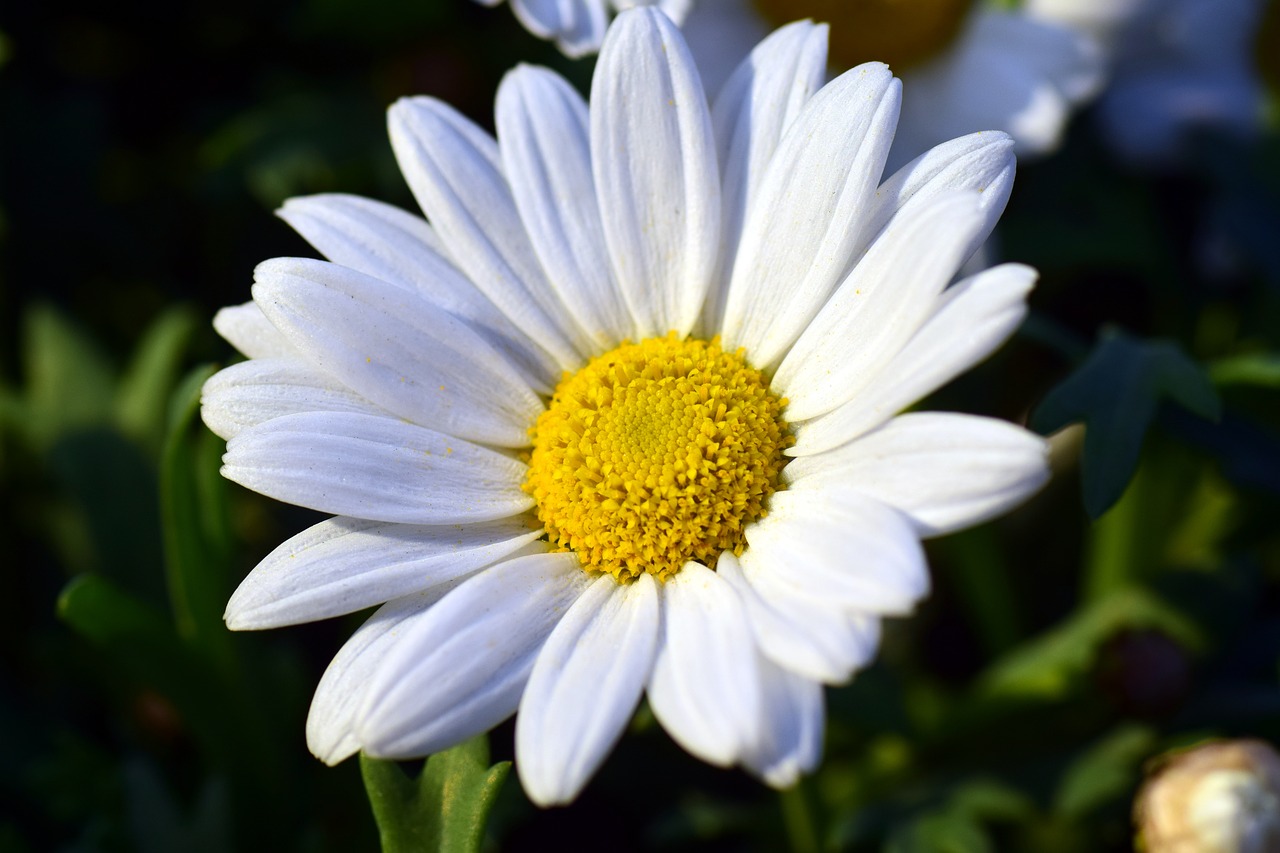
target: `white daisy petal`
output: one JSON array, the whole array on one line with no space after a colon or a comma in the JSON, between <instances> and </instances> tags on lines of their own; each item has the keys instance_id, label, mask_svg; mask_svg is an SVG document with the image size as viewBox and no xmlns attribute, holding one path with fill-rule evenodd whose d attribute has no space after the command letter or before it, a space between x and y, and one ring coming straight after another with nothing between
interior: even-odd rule
<instances>
[{"instance_id":1,"label":"white daisy petal","mask_svg":"<svg viewBox=\"0 0 1280 853\"><path fill-rule=\"evenodd\" d=\"M511 0L512 11L524 27L536 36L546 39L554 38L561 33L572 29L574 19L580 7L593 5L582 0L517 0Z\"/></svg>"},{"instance_id":2,"label":"white daisy petal","mask_svg":"<svg viewBox=\"0 0 1280 853\"><path fill-rule=\"evenodd\" d=\"M729 551L721 554L716 571L734 587L741 597L754 636L763 654L775 663L812 680L835 684L844 683L874 655L879 641L879 621L872 617L855 614L844 608L796 595L788 587L771 576L768 564L762 564L754 549L747 549L740 562Z\"/></svg>"},{"instance_id":3,"label":"white daisy petal","mask_svg":"<svg viewBox=\"0 0 1280 853\"><path fill-rule=\"evenodd\" d=\"M521 491L526 465L501 454L428 429L391 419L353 413L312 412L283 416L243 431L229 441L221 473L225 477L270 497L323 512L373 520L417 524L460 524L504 518L528 509L533 501Z\"/></svg>"},{"instance_id":4,"label":"white daisy petal","mask_svg":"<svg viewBox=\"0 0 1280 853\"><path fill-rule=\"evenodd\" d=\"M989 237L1005 207L1012 189L1016 165L1013 140L1006 133L986 131L970 134L935 146L898 170L879 187L869 214L868 233L877 235L899 211L929 204L938 197L958 191L979 192L984 221L965 257L972 255Z\"/></svg>"},{"instance_id":5,"label":"white daisy petal","mask_svg":"<svg viewBox=\"0 0 1280 853\"><path fill-rule=\"evenodd\" d=\"M791 489L774 495L768 516L745 530L749 548L755 552L744 570L750 579L751 565L767 566L771 577L795 594L869 614L898 615L909 613L930 588L927 567L915 528L902 513L848 486L823 484L811 490Z\"/></svg>"},{"instance_id":6,"label":"white daisy petal","mask_svg":"<svg viewBox=\"0 0 1280 853\"><path fill-rule=\"evenodd\" d=\"M969 527L1006 512L1040 489L1048 478L1048 444L1024 428L999 420L969 415L927 412L901 415L877 430L831 452L800 458L784 469L784 477L794 486L790 494L813 488L819 494L835 484L845 484L907 514L923 536L936 536Z\"/></svg>"},{"instance_id":7,"label":"white daisy petal","mask_svg":"<svg viewBox=\"0 0 1280 853\"><path fill-rule=\"evenodd\" d=\"M349 194L331 193L289 198L275 213L330 261L411 290L420 290L439 304L454 310L446 301L453 298L453 284L487 302L447 259L447 250L430 225L422 218L389 204ZM437 286L438 278L446 278L451 286Z\"/></svg>"},{"instance_id":8,"label":"white daisy petal","mask_svg":"<svg viewBox=\"0 0 1280 853\"><path fill-rule=\"evenodd\" d=\"M812 97L784 134L746 219L726 302L723 335L729 347L745 347L754 364L762 368L773 366L817 312L834 287L847 274L872 235L866 231L867 209L881 176L898 113L902 87L882 63L867 63L843 74Z\"/></svg>"},{"instance_id":9,"label":"white daisy petal","mask_svg":"<svg viewBox=\"0 0 1280 853\"><path fill-rule=\"evenodd\" d=\"M354 612L462 577L508 556L540 536L541 530L532 530L522 517L467 525L439 526L392 524L339 517L322 522L285 541L258 564L241 583L229 601L224 618L232 630L254 630L301 623Z\"/></svg>"},{"instance_id":10,"label":"white daisy petal","mask_svg":"<svg viewBox=\"0 0 1280 853\"><path fill-rule=\"evenodd\" d=\"M207 426L220 437L229 440L244 429L284 415L313 411L342 411L387 416L385 412L331 378L295 358L254 358L219 371L203 385L201 401L201 415Z\"/></svg>"},{"instance_id":11,"label":"white daisy petal","mask_svg":"<svg viewBox=\"0 0 1280 853\"><path fill-rule=\"evenodd\" d=\"M680 25L693 7L693 0L610 0L610 4L616 12L620 12L639 7L652 6L659 9L676 24Z\"/></svg>"},{"instance_id":12,"label":"white daisy petal","mask_svg":"<svg viewBox=\"0 0 1280 853\"><path fill-rule=\"evenodd\" d=\"M603 349L614 347L631 332L630 314L612 278L591 168L587 105L562 77L544 68L521 66L506 75L497 95L496 120L503 162L516 203L534 247L560 300L595 343Z\"/></svg>"},{"instance_id":13,"label":"white daisy petal","mask_svg":"<svg viewBox=\"0 0 1280 853\"><path fill-rule=\"evenodd\" d=\"M630 584L620 584L609 575L599 577L566 613L537 656L516 719L516 765L524 789L536 804L543 806L570 802L594 773L623 732L639 700L650 673L657 640L659 610L657 582L646 573Z\"/></svg>"},{"instance_id":14,"label":"white daisy petal","mask_svg":"<svg viewBox=\"0 0 1280 853\"><path fill-rule=\"evenodd\" d=\"M444 244L425 220L393 206L357 196L333 194L288 199L277 213L331 261L416 292L428 301L467 321L491 345L504 348L538 391L550 391L550 381L559 375L559 368L551 357L538 347L449 261Z\"/></svg>"},{"instance_id":15,"label":"white daisy petal","mask_svg":"<svg viewBox=\"0 0 1280 853\"><path fill-rule=\"evenodd\" d=\"M967 193L956 196L942 196L918 211L905 212L893 220L796 341L777 370L771 387L789 402L785 413L791 421L813 418L853 398L876 377L929 316L938 296L957 272L982 221L977 195Z\"/></svg>"},{"instance_id":16,"label":"white daisy petal","mask_svg":"<svg viewBox=\"0 0 1280 853\"><path fill-rule=\"evenodd\" d=\"M825 721L825 706L822 685L762 658L759 662L764 716L767 721L761 739L745 751L742 758L745 768L774 788L788 788L798 782L801 775L814 770L821 758Z\"/></svg>"},{"instance_id":17,"label":"white daisy petal","mask_svg":"<svg viewBox=\"0 0 1280 853\"><path fill-rule=\"evenodd\" d=\"M1003 264L961 281L944 292L933 315L866 387L854 398L828 413L795 427L798 442L786 452L798 456L820 453L854 440L985 359L1015 331L1026 315L1026 299L1038 274L1032 268L1016 264Z\"/></svg>"},{"instance_id":18,"label":"white daisy petal","mask_svg":"<svg viewBox=\"0 0 1280 853\"><path fill-rule=\"evenodd\" d=\"M213 320L213 325L218 334L248 358L276 358L297 357L297 353L284 337L265 316L260 308L253 301L236 306L224 307L217 312Z\"/></svg>"},{"instance_id":19,"label":"white daisy petal","mask_svg":"<svg viewBox=\"0 0 1280 853\"><path fill-rule=\"evenodd\" d=\"M553 39L564 54L572 58L577 58L596 51L599 47L604 36L607 20L602 0L512 0L512 9L518 20L532 33L542 38Z\"/></svg>"},{"instance_id":20,"label":"white daisy petal","mask_svg":"<svg viewBox=\"0 0 1280 853\"><path fill-rule=\"evenodd\" d=\"M800 20L774 32L744 59L715 100L712 116L721 170L722 200L722 244L725 255L716 286L709 290L702 323L711 335L720 328L729 281L746 214L757 196L768 166L784 132L825 80L827 60L827 26Z\"/></svg>"},{"instance_id":21,"label":"white daisy petal","mask_svg":"<svg viewBox=\"0 0 1280 853\"><path fill-rule=\"evenodd\" d=\"M519 373L461 320L405 290L338 265L307 259L277 259L261 264L255 272L254 299L304 358L374 403L402 418L472 440L507 447L526 446L528 426L544 408Z\"/></svg>"},{"instance_id":22,"label":"white daisy petal","mask_svg":"<svg viewBox=\"0 0 1280 853\"><path fill-rule=\"evenodd\" d=\"M607 34L593 79L590 134L594 175L609 253L615 275L633 318L635 335L643 339L674 330L683 335L693 327L719 261L720 190L709 110L694 63L677 29L661 12L645 7L621 14Z\"/></svg>"},{"instance_id":23,"label":"white daisy petal","mask_svg":"<svg viewBox=\"0 0 1280 853\"><path fill-rule=\"evenodd\" d=\"M730 585L709 568L691 562L662 586L662 616L659 646L648 688L648 697L655 716L672 738L690 753L710 763L726 767L741 758L750 746L760 741L763 722L758 656L740 600Z\"/></svg>"},{"instance_id":24,"label":"white daisy petal","mask_svg":"<svg viewBox=\"0 0 1280 853\"><path fill-rule=\"evenodd\" d=\"M409 628L436 602L461 583L461 579L441 584L423 592L390 602L382 607L361 626L342 647L327 667L315 691L306 722L306 737L309 750L327 764L334 765L359 751L361 746L354 727L355 716L363 701L370 681L385 657L397 644Z\"/></svg>"},{"instance_id":25,"label":"white daisy petal","mask_svg":"<svg viewBox=\"0 0 1280 853\"><path fill-rule=\"evenodd\" d=\"M384 759L432 754L491 728L515 711L536 656L551 631L590 582L571 552L523 556L497 565L473 576L451 592L404 632L383 659L372 678L355 721L355 730L365 753Z\"/></svg>"},{"instance_id":26,"label":"white daisy petal","mask_svg":"<svg viewBox=\"0 0 1280 853\"><path fill-rule=\"evenodd\" d=\"M525 231L508 184L502 172L497 144L491 137L448 106L432 98L401 99L389 110L388 119L393 150L414 196L449 249L450 255L471 280L516 326L524 330L566 370L580 365L583 353L590 349L580 331L565 319L565 311L548 284Z\"/></svg>"}]
</instances>

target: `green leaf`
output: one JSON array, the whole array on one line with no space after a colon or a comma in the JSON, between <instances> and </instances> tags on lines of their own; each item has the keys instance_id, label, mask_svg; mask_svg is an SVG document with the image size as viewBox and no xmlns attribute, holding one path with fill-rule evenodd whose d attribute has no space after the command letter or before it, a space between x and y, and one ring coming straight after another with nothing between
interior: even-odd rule
<instances>
[{"instance_id":1,"label":"green leaf","mask_svg":"<svg viewBox=\"0 0 1280 853\"><path fill-rule=\"evenodd\" d=\"M1064 774L1054 798L1054 812L1068 819L1077 820L1109 802L1128 797L1138 782L1141 762L1156 750L1157 736L1150 728L1137 725L1126 725L1117 729L1087 750L1070 765Z\"/></svg>"},{"instance_id":2,"label":"green leaf","mask_svg":"<svg viewBox=\"0 0 1280 853\"><path fill-rule=\"evenodd\" d=\"M96 645L126 640L147 639L172 644L172 635L162 614L138 601L98 575L82 575L69 582L60 595L57 604L58 616Z\"/></svg>"},{"instance_id":3,"label":"green leaf","mask_svg":"<svg viewBox=\"0 0 1280 853\"><path fill-rule=\"evenodd\" d=\"M1064 697L1090 668L1100 647L1115 634L1125 629L1157 629L1191 650L1202 649L1205 639L1198 626L1150 592L1139 588L1126 588L1115 592L1079 610L1064 623L1007 655L995 663L981 678L980 689L985 695L1029 699L1058 699Z\"/></svg>"},{"instance_id":4,"label":"green leaf","mask_svg":"<svg viewBox=\"0 0 1280 853\"><path fill-rule=\"evenodd\" d=\"M206 365L189 373L174 394L170 414L170 429L163 452L160 479L162 521L169 592L178 633L204 650L224 671L234 664L229 635L221 619L229 589L228 569L233 548L226 487L218 472L221 443L198 420L200 390L215 368Z\"/></svg>"},{"instance_id":5,"label":"green leaf","mask_svg":"<svg viewBox=\"0 0 1280 853\"><path fill-rule=\"evenodd\" d=\"M970 815L954 809L948 808L926 813L894 833L884 848L886 853L994 853L995 847L985 828Z\"/></svg>"},{"instance_id":6,"label":"green leaf","mask_svg":"<svg viewBox=\"0 0 1280 853\"><path fill-rule=\"evenodd\" d=\"M383 853L425 853L430 850L445 853L471 853L480 847L488 814L510 768L510 761L488 766L488 735L480 735L447 751L431 756L417 779L410 779L395 762L378 760L361 755L361 769L373 812L380 831Z\"/></svg>"},{"instance_id":7,"label":"green leaf","mask_svg":"<svg viewBox=\"0 0 1280 853\"><path fill-rule=\"evenodd\" d=\"M1219 386L1242 385L1250 385L1273 389L1280 388L1280 353L1257 353L1220 359L1209 365L1209 374L1214 384Z\"/></svg>"},{"instance_id":8,"label":"green leaf","mask_svg":"<svg viewBox=\"0 0 1280 853\"><path fill-rule=\"evenodd\" d=\"M182 306L168 310L153 322L138 345L131 362L122 375L115 403L116 420L123 432L151 447L158 447L163 438L166 426L167 403L177 381L179 368L197 321L194 311Z\"/></svg>"},{"instance_id":9,"label":"green leaf","mask_svg":"<svg viewBox=\"0 0 1280 853\"><path fill-rule=\"evenodd\" d=\"M1090 357L1072 374L1050 392L1031 417L1031 427L1045 435L1079 420L1086 424L1082 479L1085 507L1091 517L1098 518L1119 499L1137 467L1140 450L1160 402L1166 397L1206 419L1218 420L1222 406L1208 377L1198 364L1183 353L1176 344L1165 341L1141 341L1113 332L1098 343Z\"/></svg>"},{"instance_id":10,"label":"green leaf","mask_svg":"<svg viewBox=\"0 0 1280 853\"><path fill-rule=\"evenodd\" d=\"M956 788L950 799L952 808L977 820L986 821L1005 821L1012 822L1028 820L1036 816L1036 805L1028 795L995 779L977 778L968 781Z\"/></svg>"},{"instance_id":11,"label":"green leaf","mask_svg":"<svg viewBox=\"0 0 1280 853\"><path fill-rule=\"evenodd\" d=\"M39 305L26 314L23 354L26 371L26 429L28 442L38 448L45 448L66 432L77 427L106 425L110 420L115 383L113 366L89 337L51 308Z\"/></svg>"}]
</instances>

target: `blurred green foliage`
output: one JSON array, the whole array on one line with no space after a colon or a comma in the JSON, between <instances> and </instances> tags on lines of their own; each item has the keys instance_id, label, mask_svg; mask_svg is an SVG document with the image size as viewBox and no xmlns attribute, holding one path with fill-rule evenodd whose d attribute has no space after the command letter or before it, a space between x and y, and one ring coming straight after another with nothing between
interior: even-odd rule
<instances>
[{"instance_id":1,"label":"blurred green foliage","mask_svg":"<svg viewBox=\"0 0 1280 853\"><path fill-rule=\"evenodd\" d=\"M1053 437L1056 478L1036 501L1002 521L928 544L936 591L916 617L889 625L881 659L847 686L830 690L826 758L816 775L780 797L737 772L713 769L682 754L643 709L602 772L572 807L539 812L503 776L513 748L510 724L483 740L407 768L375 761L327 768L307 754L302 730L310 690L357 618L257 636L227 633L220 619L227 596L253 563L313 516L248 494L217 476L221 444L198 423L199 384L229 352L207 328L213 309L246 299L253 265L267 257L311 252L269 214L288 195L343 190L412 206L384 139L382 109L400 95L437 94L488 126L496 83L515 58L557 66L581 87L590 75L517 27L509 11L456 0L307 0L106 6L75 1L0 8L0 436L6 591L0 606L0 850L364 850L463 837L491 848L687 849L1099 852L1130 849L1129 806L1146 760L1203 735L1280 737L1280 242L1280 142L1273 133L1251 146L1210 136L1180 173L1127 173L1097 141L1089 113L1080 116L1062 153L1022 169L1000 232L1004 255L1042 270L1029 321L1011 345L925 405L1001 416L1047 429L1085 422ZM466 804L441 825L422 822L449 802Z\"/></svg>"}]
</instances>

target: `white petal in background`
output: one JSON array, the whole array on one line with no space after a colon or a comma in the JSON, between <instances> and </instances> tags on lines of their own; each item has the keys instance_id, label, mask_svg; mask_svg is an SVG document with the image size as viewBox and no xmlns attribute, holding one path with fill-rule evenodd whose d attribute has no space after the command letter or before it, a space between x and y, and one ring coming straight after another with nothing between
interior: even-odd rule
<instances>
[{"instance_id":1,"label":"white petal in background","mask_svg":"<svg viewBox=\"0 0 1280 853\"><path fill-rule=\"evenodd\" d=\"M570 802L595 772L627 726L649 678L657 639L660 603L656 580L643 573L636 581L623 585L607 575L597 578L554 629L537 658L521 700L516 723L516 767L526 792L537 805L545 806Z\"/></svg>"},{"instance_id":2,"label":"white petal in background","mask_svg":"<svg viewBox=\"0 0 1280 853\"><path fill-rule=\"evenodd\" d=\"M725 301L746 213L750 208L783 133L825 81L827 58L827 26L801 20L777 30L759 44L742 62L713 102L712 119L721 171L722 199L722 243L725 260L704 305L702 323L708 338L720 330Z\"/></svg>"},{"instance_id":3,"label":"white petal in background","mask_svg":"<svg viewBox=\"0 0 1280 853\"><path fill-rule=\"evenodd\" d=\"M386 523L339 517L322 522L285 541L261 561L241 583L229 600L224 619L232 630L272 628L342 615L399 598L451 581L505 558L541 536L541 530L531 530L523 517L466 525L435 526Z\"/></svg>"},{"instance_id":4,"label":"white petal in background","mask_svg":"<svg viewBox=\"0 0 1280 853\"><path fill-rule=\"evenodd\" d=\"M1007 512L1042 487L1048 478L1048 445L1044 440L1025 429L1003 421L970 415L930 412L905 414L857 440L828 453L798 458L783 471L792 488L786 495L812 489L817 495L840 483L905 512L923 536L940 535L963 529Z\"/></svg>"},{"instance_id":5,"label":"white petal in background","mask_svg":"<svg viewBox=\"0 0 1280 853\"><path fill-rule=\"evenodd\" d=\"M1039 21L1019 11L984 9L975 14L952 48L942 57L906 75L907 93L893 159L901 163L946 139L981 130L1003 130L1015 139L1019 155L1044 154L1056 148L1074 106L1094 93L1101 78L1102 53L1089 36Z\"/></svg>"},{"instance_id":6,"label":"white petal in background","mask_svg":"<svg viewBox=\"0 0 1280 853\"><path fill-rule=\"evenodd\" d=\"M791 488L772 496L769 514L745 530L748 544L761 568L767 566L771 578L796 595L870 615L906 615L929 590L929 576L916 529L902 513L842 482L835 485L825 481L811 489Z\"/></svg>"},{"instance_id":7,"label":"white petal in background","mask_svg":"<svg viewBox=\"0 0 1280 853\"><path fill-rule=\"evenodd\" d=\"M982 221L977 194L965 193L938 197L931 204L895 217L791 347L771 382L777 394L790 400L784 413L789 420L806 420L828 411L853 398L877 376L930 315L938 297L957 272Z\"/></svg>"},{"instance_id":8,"label":"white petal in background","mask_svg":"<svg viewBox=\"0 0 1280 853\"><path fill-rule=\"evenodd\" d=\"M757 652L740 599L728 582L704 566L690 562L662 586L662 619L658 650L648 688L648 697L655 716L674 740L693 755L712 764L727 766L741 759L750 747L760 742L764 720Z\"/></svg>"},{"instance_id":9,"label":"white petal in background","mask_svg":"<svg viewBox=\"0 0 1280 853\"><path fill-rule=\"evenodd\" d=\"M642 339L675 331L683 335L693 328L720 260L720 182L709 109L694 63L676 27L661 13L645 7L621 14L609 31L592 80L590 133L593 169L606 240L615 276L633 316L635 337Z\"/></svg>"},{"instance_id":10,"label":"white petal in background","mask_svg":"<svg viewBox=\"0 0 1280 853\"><path fill-rule=\"evenodd\" d=\"M527 467L503 454L440 433L392 419L352 413L311 412L285 416L245 430L229 441L222 469L223 476L272 498L323 512L380 521L427 524L459 524L500 519L520 513L532 506L532 500L520 490Z\"/></svg>"},{"instance_id":11,"label":"white petal in background","mask_svg":"<svg viewBox=\"0 0 1280 853\"><path fill-rule=\"evenodd\" d=\"M507 447L527 446L529 427L544 408L539 398L512 366L463 321L406 290L329 262L303 259L273 259L257 266L253 291L255 300L300 353L311 363L386 410L410 421L470 440Z\"/></svg>"},{"instance_id":12,"label":"white petal in background","mask_svg":"<svg viewBox=\"0 0 1280 853\"><path fill-rule=\"evenodd\" d=\"M576 369L591 346L567 316L547 281L530 242L503 173L497 142L447 104L431 98L400 99L388 112L390 136L397 161L419 204L446 245L452 258L482 292L519 328L523 329L565 369Z\"/></svg>"},{"instance_id":13,"label":"white petal in background","mask_svg":"<svg viewBox=\"0 0 1280 853\"><path fill-rule=\"evenodd\" d=\"M600 350L612 349L631 333L631 319L623 297L613 280L592 173L587 104L562 77L546 69L521 65L507 74L499 88L495 110L501 153L514 198L534 248L561 302Z\"/></svg>"},{"instance_id":14,"label":"white petal in background","mask_svg":"<svg viewBox=\"0 0 1280 853\"><path fill-rule=\"evenodd\" d=\"M599 50L608 23L604 0L511 0L512 9L518 20L532 33L542 38L554 40L563 53L570 58L578 58Z\"/></svg>"},{"instance_id":15,"label":"white petal in background","mask_svg":"<svg viewBox=\"0 0 1280 853\"><path fill-rule=\"evenodd\" d=\"M794 427L798 442L786 452L801 457L829 450L855 439L963 373L990 355L1018 328L1027 312L1026 299L1038 274L1031 267L1005 263L955 284L943 292L933 315L880 372L856 397L826 414Z\"/></svg>"},{"instance_id":16,"label":"white petal in background","mask_svg":"<svg viewBox=\"0 0 1280 853\"><path fill-rule=\"evenodd\" d=\"M866 233L867 209L879 181L898 115L902 87L882 63L867 63L841 75L811 98L783 136L746 219L726 302L723 331L726 347L745 347L752 363L763 370L774 366L851 268L872 234Z\"/></svg>"},{"instance_id":17,"label":"white petal in background","mask_svg":"<svg viewBox=\"0 0 1280 853\"><path fill-rule=\"evenodd\" d=\"M660 10L677 25L681 24L694 6L694 0L611 0L611 4L616 11L621 12L629 9L646 6L655 6Z\"/></svg>"},{"instance_id":18,"label":"white petal in background","mask_svg":"<svg viewBox=\"0 0 1280 853\"><path fill-rule=\"evenodd\" d=\"M404 758L433 754L489 729L514 712L537 654L545 640L590 582L573 553L555 553L520 557L494 566L472 577L442 599L405 631L374 673L355 721L355 732L365 752L375 757Z\"/></svg>"},{"instance_id":19,"label":"white petal in background","mask_svg":"<svg viewBox=\"0 0 1280 853\"><path fill-rule=\"evenodd\" d=\"M259 306L251 301L240 305L221 308L214 316L213 325L218 334L248 358L297 358L297 353L283 336L266 317Z\"/></svg>"},{"instance_id":20,"label":"white petal in background","mask_svg":"<svg viewBox=\"0 0 1280 853\"><path fill-rule=\"evenodd\" d=\"M384 416L388 414L332 378L295 358L255 358L223 369L208 379L202 389L202 417L207 426L222 439L230 439L245 429L284 415L313 411L342 411Z\"/></svg>"},{"instance_id":21,"label":"white petal in background","mask_svg":"<svg viewBox=\"0 0 1280 853\"><path fill-rule=\"evenodd\" d=\"M326 764L335 765L362 749L354 727L355 715L364 699L370 680L390 651L400 642L407 631L424 615L428 608L462 582L458 580L439 585L421 593L391 602L382 607L353 634L333 658L320 680L312 700L306 723L306 737L309 749Z\"/></svg>"}]
</instances>

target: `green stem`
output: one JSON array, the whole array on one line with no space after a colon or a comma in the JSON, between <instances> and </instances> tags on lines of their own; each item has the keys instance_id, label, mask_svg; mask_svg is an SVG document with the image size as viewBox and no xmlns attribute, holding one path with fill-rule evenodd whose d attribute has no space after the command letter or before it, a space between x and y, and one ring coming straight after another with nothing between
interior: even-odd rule
<instances>
[{"instance_id":1,"label":"green stem","mask_svg":"<svg viewBox=\"0 0 1280 853\"><path fill-rule=\"evenodd\" d=\"M819 853L819 832L813 811L805 792L803 782L799 782L790 788L780 792L780 802L791 848L794 853Z\"/></svg>"}]
</instances>

